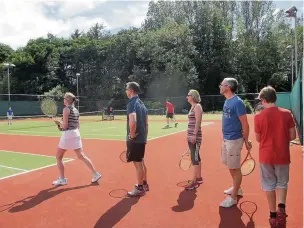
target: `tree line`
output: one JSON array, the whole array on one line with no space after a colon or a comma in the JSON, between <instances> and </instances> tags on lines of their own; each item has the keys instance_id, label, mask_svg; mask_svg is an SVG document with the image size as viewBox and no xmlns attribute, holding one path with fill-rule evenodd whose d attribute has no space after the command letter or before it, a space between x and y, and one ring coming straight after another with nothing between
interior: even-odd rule
<instances>
[{"instance_id":1,"label":"tree line","mask_svg":"<svg viewBox=\"0 0 304 228\"><path fill-rule=\"evenodd\" d=\"M77 83L77 73L79 73L79 94L93 100L108 100L112 98L119 99L125 98L125 82L132 80L139 82L142 88L142 97L169 97L184 96L190 88L198 89L202 95L219 94L218 86L224 77L234 77L238 79L241 85L238 93L254 93L267 84L274 86L278 91L291 91L291 50L286 47L293 44L294 40L293 28L290 23L291 19L285 17L283 10L275 13L275 5L270 1L177 1L173 2L163 1L150 1L148 11L145 20L139 28L132 27L128 29L124 29L115 34L111 34L103 24L96 23L87 31L75 30L69 38L61 38L49 33L46 38L30 39L26 46L15 50L5 44L0 44L0 94L8 93L7 82L7 73L1 63L10 62L16 65L10 76L12 94L60 94L67 90L76 93ZM303 48L303 27L300 18L297 24L298 48L298 60L302 58Z\"/></svg>"}]
</instances>

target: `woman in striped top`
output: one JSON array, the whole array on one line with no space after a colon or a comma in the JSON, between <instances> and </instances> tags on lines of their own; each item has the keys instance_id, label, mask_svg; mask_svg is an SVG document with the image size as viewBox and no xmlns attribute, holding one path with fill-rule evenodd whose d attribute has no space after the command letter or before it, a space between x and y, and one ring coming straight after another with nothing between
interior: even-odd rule
<instances>
[{"instance_id":1,"label":"woman in striped top","mask_svg":"<svg viewBox=\"0 0 304 228\"><path fill-rule=\"evenodd\" d=\"M92 183L96 182L102 177L95 169L92 163L88 157L83 153L82 147L82 143L80 134L79 129L79 113L77 109L76 109L74 105L76 98L72 93L66 93L64 97L64 104L65 106L63 110L63 122L59 122L55 121L57 123L58 127L62 132L62 136L61 136L57 151L56 160L57 158L57 163L60 173L59 179L53 182L53 185L67 185L67 180L64 175L64 166L62 160L65 153L68 149L74 150L77 155L77 157L85 163L87 167L91 170L93 174Z\"/></svg>"},{"instance_id":2,"label":"woman in striped top","mask_svg":"<svg viewBox=\"0 0 304 228\"><path fill-rule=\"evenodd\" d=\"M199 104L201 100L199 92L195 90L190 90L187 96L187 101L191 104L191 108L188 115L188 121L187 138L189 149L191 153L191 159L193 167L193 175L192 180L190 180L188 185L186 186L186 190L191 190L196 189L199 185L203 183L201 172L201 160L199 152L202 139L201 123L202 119L202 112L203 114L202 106Z\"/></svg>"}]
</instances>

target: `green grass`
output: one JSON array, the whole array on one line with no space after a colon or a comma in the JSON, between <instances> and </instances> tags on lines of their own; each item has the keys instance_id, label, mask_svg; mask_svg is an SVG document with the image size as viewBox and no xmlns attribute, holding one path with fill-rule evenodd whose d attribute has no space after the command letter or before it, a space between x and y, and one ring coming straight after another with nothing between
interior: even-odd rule
<instances>
[{"instance_id":1,"label":"green grass","mask_svg":"<svg viewBox=\"0 0 304 228\"><path fill-rule=\"evenodd\" d=\"M0 178L20 173L26 172L43 167L51 166L56 164L56 158L51 156L46 156L34 154L29 154L16 152L4 151L0 151ZM65 158L64 160L65 162L70 160L69 158Z\"/></svg>"},{"instance_id":2,"label":"green grass","mask_svg":"<svg viewBox=\"0 0 304 228\"><path fill-rule=\"evenodd\" d=\"M80 130L82 138L99 139L125 140L126 136L126 121L124 116L117 116L118 120L110 121L101 121L99 116L81 116L80 125ZM6 134L25 135L50 136L60 136L61 132L57 128L53 122L49 119L37 121L24 119L26 120L22 120L14 121L12 126L11 124L9 127L5 121L0 123L0 133ZM163 129L166 124L166 120L164 116L150 116L148 140L153 138L186 130L187 126L187 115L179 115L176 117L179 124L177 128L174 127L166 129ZM218 115L204 115L203 121L210 121L219 119L221 117Z\"/></svg>"}]
</instances>

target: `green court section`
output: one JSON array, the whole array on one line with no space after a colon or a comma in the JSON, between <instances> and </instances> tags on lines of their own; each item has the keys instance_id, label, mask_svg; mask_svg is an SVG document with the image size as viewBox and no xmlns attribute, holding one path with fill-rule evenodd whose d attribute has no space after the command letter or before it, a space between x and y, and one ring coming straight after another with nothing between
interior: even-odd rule
<instances>
[{"instance_id":1,"label":"green court section","mask_svg":"<svg viewBox=\"0 0 304 228\"><path fill-rule=\"evenodd\" d=\"M34 154L30 154L18 152L4 151L0 151L0 178L20 173L22 173L41 168L51 166L56 164L56 157L51 156L47 156ZM71 160L72 159L66 158L65 157L64 162Z\"/></svg>"},{"instance_id":2,"label":"green court section","mask_svg":"<svg viewBox=\"0 0 304 228\"><path fill-rule=\"evenodd\" d=\"M125 140L126 136L126 121L117 120L111 121L100 121L90 119L90 122L82 117L82 121L80 123L80 130L82 138L97 139ZM0 122L0 133L6 134L23 135L50 136L60 136L61 132L57 128L54 123L50 120L37 121L24 119L24 120L13 121L13 125L9 125L5 122ZM148 139L150 139L178 132L185 131L187 127L187 122L185 116L183 121L178 122L178 125L176 129L172 123L170 128L165 129L166 121L164 117L162 119L165 121L160 121L160 119L154 117L155 119L150 118L149 127ZM204 121L212 122L212 120L205 119L204 117Z\"/></svg>"},{"instance_id":3,"label":"green court section","mask_svg":"<svg viewBox=\"0 0 304 228\"><path fill-rule=\"evenodd\" d=\"M20 173L24 172L20 170L19 170L6 167L0 166L0 178L7 177L5 176L9 176Z\"/></svg>"}]
</instances>

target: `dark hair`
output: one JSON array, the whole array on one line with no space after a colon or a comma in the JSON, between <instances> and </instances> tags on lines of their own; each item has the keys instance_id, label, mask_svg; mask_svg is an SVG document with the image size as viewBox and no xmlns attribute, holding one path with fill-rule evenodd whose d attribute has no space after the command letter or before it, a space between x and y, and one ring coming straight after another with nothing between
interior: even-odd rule
<instances>
[{"instance_id":1,"label":"dark hair","mask_svg":"<svg viewBox=\"0 0 304 228\"><path fill-rule=\"evenodd\" d=\"M170 102L170 99L166 99L167 102Z\"/></svg>"},{"instance_id":2,"label":"dark hair","mask_svg":"<svg viewBox=\"0 0 304 228\"><path fill-rule=\"evenodd\" d=\"M268 103L275 103L277 99L276 91L273 87L269 86L268 86L266 87L265 87L261 90L259 94L259 98L260 100L264 100Z\"/></svg>"},{"instance_id":3,"label":"dark hair","mask_svg":"<svg viewBox=\"0 0 304 228\"><path fill-rule=\"evenodd\" d=\"M133 90L136 94L140 93L140 87L138 83L136 82L130 82L126 83L127 90L128 89L129 89Z\"/></svg>"},{"instance_id":4,"label":"dark hair","mask_svg":"<svg viewBox=\"0 0 304 228\"><path fill-rule=\"evenodd\" d=\"M238 85L238 81L234 78L225 78L224 80L226 81L229 86L229 87L231 91L231 92L235 93L237 91Z\"/></svg>"}]
</instances>

